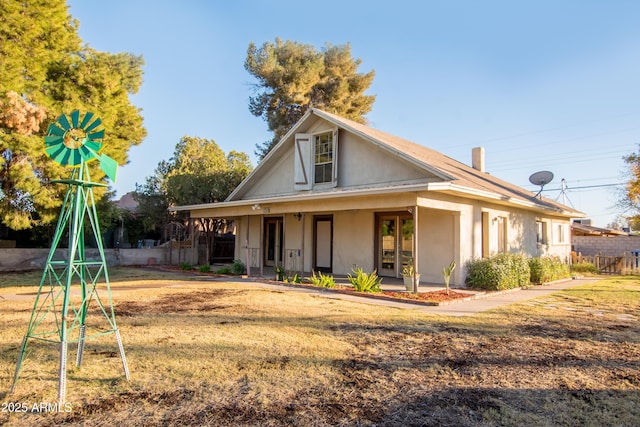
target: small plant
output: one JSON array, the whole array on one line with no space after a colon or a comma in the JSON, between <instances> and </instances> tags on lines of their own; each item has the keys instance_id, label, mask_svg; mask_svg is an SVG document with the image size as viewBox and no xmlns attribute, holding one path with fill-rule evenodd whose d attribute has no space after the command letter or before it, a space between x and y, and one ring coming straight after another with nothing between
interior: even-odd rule
<instances>
[{"instance_id":1,"label":"small plant","mask_svg":"<svg viewBox=\"0 0 640 427\"><path fill-rule=\"evenodd\" d=\"M335 281L333 276L329 275L324 275L321 271L316 275L316 271L312 271L312 275L309 279L314 286L326 288L335 288Z\"/></svg>"},{"instance_id":2,"label":"small plant","mask_svg":"<svg viewBox=\"0 0 640 427\"><path fill-rule=\"evenodd\" d=\"M215 271L216 274L231 274L231 269L227 267L223 267Z\"/></svg>"},{"instance_id":3,"label":"small plant","mask_svg":"<svg viewBox=\"0 0 640 427\"><path fill-rule=\"evenodd\" d=\"M445 283L446 294L449 295L449 286L450 278L456 266L456 265L455 261L452 261L449 265L449 266L444 268L442 271Z\"/></svg>"},{"instance_id":4,"label":"small plant","mask_svg":"<svg viewBox=\"0 0 640 427\"><path fill-rule=\"evenodd\" d=\"M366 292L375 293L381 291L380 285L382 281L382 278L379 278L375 269L370 273L365 273L361 267L357 266L351 270L355 275L348 274L348 278L350 282L354 287L354 290L360 292Z\"/></svg>"},{"instance_id":5,"label":"small plant","mask_svg":"<svg viewBox=\"0 0 640 427\"><path fill-rule=\"evenodd\" d=\"M239 259L235 259L230 269L233 274L237 275L241 275L245 273L246 271L246 267L244 263L240 260Z\"/></svg>"},{"instance_id":6,"label":"small plant","mask_svg":"<svg viewBox=\"0 0 640 427\"><path fill-rule=\"evenodd\" d=\"M198 270L203 273L207 273L211 271L211 266L207 264L205 265L203 265L199 266Z\"/></svg>"},{"instance_id":7,"label":"small plant","mask_svg":"<svg viewBox=\"0 0 640 427\"><path fill-rule=\"evenodd\" d=\"M184 262L180 264L180 269L183 270L192 270L193 268L193 267L190 263Z\"/></svg>"},{"instance_id":8,"label":"small plant","mask_svg":"<svg viewBox=\"0 0 640 427\"><path fill-rule=\"evenodd\" d=\"M403 276L407 277L412 276L410 277L414 276L415 271L414 268L412 261L413 260L409 260L407 264L403 266L402 272Z\"/></svg>"},{"instance_id":9,"label":"small plant","mask_svg":"<svg viewBox=\"0 0 640 427\"><path fill-rule=\"evenodd\" d=\"M290 274L293 272L289 272L283 280L288 283L294 283L298 284L302 283L302 277L297 273Z\"/></svg>"},{"instance_id":10,"label":"small plant","mask_svg":"<svg viewBox=\"0 0 640 427\"><path fill-rule=\"evenodd\" d=\"M284 268L280 266L276 266L274 269L275 275L275 280L280 281L284 281L285 277L285 272Z\"/></svg>"}]
</instances>

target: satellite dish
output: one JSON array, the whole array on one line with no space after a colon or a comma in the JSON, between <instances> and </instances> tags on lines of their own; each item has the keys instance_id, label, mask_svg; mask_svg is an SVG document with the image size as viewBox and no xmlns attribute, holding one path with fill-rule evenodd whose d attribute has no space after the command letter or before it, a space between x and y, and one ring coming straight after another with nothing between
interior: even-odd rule
<instances>
[{"instance_id":1,"label":"satellite dish","mask_svg":"<svg viewBox=\"0 0 640 427\"><path fill-rule=\"evenodd\" d=\"M548 171L539 171L532 174L529 178L529 180L532 184L541 186L539 191L535 197L541 196L541 193L545 185L552 181L554 176L552 172Z\"/></svg>"}]
</instances>

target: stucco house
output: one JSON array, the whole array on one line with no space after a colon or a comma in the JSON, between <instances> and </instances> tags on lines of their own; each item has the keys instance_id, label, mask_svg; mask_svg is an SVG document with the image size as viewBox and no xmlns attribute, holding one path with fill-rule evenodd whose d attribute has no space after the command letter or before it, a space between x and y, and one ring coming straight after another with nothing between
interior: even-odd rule
<instances>
[{"instance_id":1,"label":"stucco house","mask_svg":"<svg viewBox=\"0 0 640 427\"><path fill-rule=\"evenodd\" d=\"M499 252L522 252L531 256L554 254L568 260L571 248L571 218L584 217L582 213L553 201L536 197L531 192L492 176L484 171L484 149L473 149L473 165L469 166L426 147L317 109L310 109L224 202L174 207L174 210L189 211L191 217L213 217L233 219L236 225L235 257L247 262L252 274L264 273L269 267L281 266L290 271L324 271L339 275L349 274L355 265L367 271L377 270L379 276L402 277L402 266L412 262L424 283L443 283L442 269L452 261L461 267L468 259L483 257ZM465 276L464 268L456 268L451 284L463 283Z\"/></svg>"}]
</instances>

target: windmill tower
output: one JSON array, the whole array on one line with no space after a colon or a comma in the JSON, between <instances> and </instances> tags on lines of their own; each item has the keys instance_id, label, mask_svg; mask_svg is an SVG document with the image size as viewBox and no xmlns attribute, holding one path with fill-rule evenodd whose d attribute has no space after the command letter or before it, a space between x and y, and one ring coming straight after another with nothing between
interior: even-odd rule
<instances>
[{"instance_id":1,"label":"windmill tower","mask_svg":"<svg viewBox=\"0 0 640 427\"><path fill-rule=\"evenodd\" d=\"M54 181L66 185L67 188L50 251L45 266L27 330L22 342L10 394L14 391L26 354L28 341L34 340L57 343L60 349L58 401L64 403L66 393L67 351L70 343L77 343L76 367L82 363L85 340L108 334L115 334L116 339L126 378L130 377L120 333L116 323L105 256L93 192L93 188L106 185L92 181L87 163L98 159L100 167L111 180L115 181L117 162L101 152L103 145L104 131L101 120L89 112L82 114L76 109L68 117L63 114L48 128L48 135L44 137L46 154L61 165L72 168L70 179ZM85 234L87 230L95 240L99 255L90 260L85 250ZM68 254L65 260L56 259L55 252L68 232Z\"/></svg>"}]
</instances>

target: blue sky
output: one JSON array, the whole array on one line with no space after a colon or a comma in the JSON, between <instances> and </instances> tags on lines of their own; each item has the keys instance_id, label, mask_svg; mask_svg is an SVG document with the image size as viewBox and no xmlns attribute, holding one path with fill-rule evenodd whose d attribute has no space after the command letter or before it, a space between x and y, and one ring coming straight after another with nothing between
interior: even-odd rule
<instances>
[{"instance_id":1,"label":"blue sky","mask_svg":"<svg viewBox=\"0 0 640 427\"><path fill-rule=\"evenodd\" d=\"M131 101L141 109L148 135L141 145L130 150L130 163L120 168L115 188L119 196L135 189L163 159L168 159L182 135L213 139L224 151L237 150L249 153L255 166L254 146L271 138L265 122L249 113L248 102L255 80L242 68L250 41L260 45L277 37L315 46L351 44L353 56L362 60L359 72L376 71L374 82L368 93L378 96L367 118L371 126L430 147L463 162L470 163L472 147L485 146L487 172L533 191L537 190L527 179L534 172L547 169L556 175L543 194L562 202L561 179L566 181L565 203L585 212L597 225L604 226L615 218L616 184L625 183L623 156L637 151L640 140L640 2L633 0L430 1L333 1L312 2L251 0L219 1L114 0L106 1L68 0L72 16L80 21L79 33L85 43L98 50L142 55L146 61L143 87Z\"/></svg>"}]
</instances>

